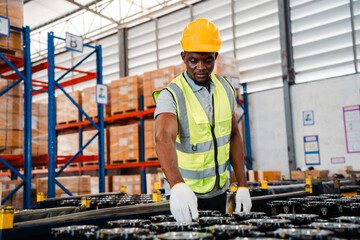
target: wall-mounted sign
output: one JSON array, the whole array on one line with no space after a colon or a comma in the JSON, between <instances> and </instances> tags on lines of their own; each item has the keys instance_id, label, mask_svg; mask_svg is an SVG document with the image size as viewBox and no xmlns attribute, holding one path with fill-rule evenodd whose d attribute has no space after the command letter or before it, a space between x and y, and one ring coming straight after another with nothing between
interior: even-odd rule
<instances>
[{"instance_id":1,"label":"wall-mounted sign","mask_svg":"<svg viewBox=\"0 0 360 240\"><path fill-rule=\"evenodd\" d=\"M344 121L345 133L347 152L350 153L360 153L360 105L357 105L353 106L343 107L343 117Z\"/></svg>"},{"instance_id":2,"label":"wall-mounted sign","mask_svg":"<svg viewBox=\"0 0 360 240\"><path fill-rule=\"evenodd\" d=\"M65 47L70 50L80 52L82 53L83 51L83 38L80 36L75 35L67 32L66 35L65 43Z\"/></svg>"},{"instance_id":3,"label":"wall-mounted sign","mask_svg":"<svg viewBox=\"0 0 360 240\"><path fill-rule=\"evenodd\" d=\"M303 111L303 125L306 126L310 125L314 125L315 121L314 120L314 111L312 110L308 111Z\"/></svg>"},{"instance_id":4,"label":"wall-mounted sign","mask_svg":"<svg viewBox=\"0 0 360 240\"><path fill-rule=\"evenodd\" d=\"M1 16L0 17L0 36L3 36L9 38L10 36L10 21L7 17Z\"/></svg>"},{"instance_id":5,"label":"wall-mounted sign","mask_svg":"<svg viewBox=\"0 0 360 240\"><path fill-rule=\"evenodd\" d=\"M305 164L308 165L320 165L319 143L319 139L317 135L313 135L315 136L304 136L304 144L305 160Z\"/></svg>"},{"instance_id":6,"label":"wall-mounted sign","mask_svg":"<svg viewBox=\"0 0 360 240\"><path fill-rule=\"evenodd\" d=\"M96 87L96 102L99 104L103 104L107 105L108 103L108 89L107 85L97 84Z\"/></svg>"},{"instance_id":7,"label":"wall-mounted sign","mask_svg":"<svg viewBox=\"0 0 360 240\"><path fill-rule=\"evenodd\" d=\"M345 157L332 157L331 160L331 164L345 164Z\"/></svg>"}]
</instances>

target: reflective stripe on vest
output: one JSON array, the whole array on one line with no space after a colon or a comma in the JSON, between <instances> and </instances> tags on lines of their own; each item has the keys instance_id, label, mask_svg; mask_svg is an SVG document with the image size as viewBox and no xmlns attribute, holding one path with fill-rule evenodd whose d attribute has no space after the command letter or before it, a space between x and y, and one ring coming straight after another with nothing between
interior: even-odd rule
<instances>
[{"instance_id":1,"label":"reflective stripe on vest","mask_svg":"<svg viewBox=\"0 0 360 240\"><path fill-rule=\"evenodd\" d=\"M230 143L232 116L235 106L235 94L230 84L223 78L211 73L211 79L216 86L213 95L214 124L213 129L216 139L213 139L212 130L209 119L197 98L182 74L176 77L166 88L173 96L177 106L179 129L176 141L176 147L179 169L185 182L194 192L202 194L210 192L215 186L217 181L221 189L225 184L228 177L226 172L230 155ZM153 96L156 101L160 91L156 91ZM217 148L215 152L215 141ZM214 155L217 151L217 156Z\"/></svg>"}]
</instances>

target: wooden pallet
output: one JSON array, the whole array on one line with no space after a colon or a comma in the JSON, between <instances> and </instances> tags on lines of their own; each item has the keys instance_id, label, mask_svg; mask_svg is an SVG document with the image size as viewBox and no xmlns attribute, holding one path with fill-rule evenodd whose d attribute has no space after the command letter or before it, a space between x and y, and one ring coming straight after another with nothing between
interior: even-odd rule
<instances>
[{"instance_id":1,"label":"wooden pallet","mask_svg":"<svg viewBox=\"0 0 360 240\"><path fill-rule=\"evenodd\" d=\"M143 107L146 109L144 110L148 110L151 109L156 108L156 105L151 105Z\"/></svg>"},{"instance_id":2,"label":"wooden pallet","mask_svg":"<svg viewBox=\"0 0 360 240\"><path fill-rule=\"evenodd\" d=\"M47 169L47 166L36 166L35 165L34 170L42 170Z\"/></svg>"},{"instance_id":3,"label":"wooden pallet","mask_svg":"<svg viewBox=\"0 0 360 240\"><path fill-rule=\"evenodd\" d=\"M76 120L70 120L72 121L60 122L56 124L59 125L63 125L73 123L79 122Z\"/></svg>"},{"instance_id":4,"label":"wooden pallet","mask_svg":"<svg viewBox=\"0 0 360 240\"><path fill-rule=\"evenodd\" d=\"M91 166L98 165L98 162L96 161L92 161L90 162L83 162L83 166Z\"/></svg>"},{"instance_id":5,"label":"wooden pallet","mask_svg":"<svg viewBox=\"0 0 360 240\"><path fill-rule=\"evenodd\" d=\"M67 166L68 167L78 167L79 165L79 163L72 163ZM60 168L66 165L64 164L57 164L57 167Z\"/></svg>"},{"instance_id":6,"label":"wooden pallet","mask_svg":"<svg viewBox=\"0 0 360 240\"><path fill-rule=\"evenodd\" d=\"M156 157L152 157L150 158L145 158L145 162L151 162L158 161L158 158Z\"/></svg>"},{"instance_id":7,"label":"wooden pallet","mask_svg":"<svg viewBox=\"0 0 360 240\"><path fill-rule=\"evenodd\" d=\"M109 163L112 165L116 165L130 163L138 163L139 161L139 159L125 159L123 160L113 160Z\"/></svg>"},{"instance_id":8,"label":"wooden pallet","mask_svg":"<svg viewBox=\"0 0 360 240\"><path fill-rule=\"evenodd\" d=\"M133 112L139 111L139 109L137 108L131 108L133 109L122 110L124 111L111 112L111 116L120 115Z\"/></svg>"}]
</instances>

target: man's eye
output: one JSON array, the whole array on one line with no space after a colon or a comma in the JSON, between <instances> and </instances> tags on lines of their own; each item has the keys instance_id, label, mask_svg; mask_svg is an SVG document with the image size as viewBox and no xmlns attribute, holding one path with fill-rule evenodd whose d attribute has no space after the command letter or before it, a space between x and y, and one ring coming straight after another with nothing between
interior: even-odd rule
<instances>
[{"instance_id":1,"label":"man's eye","mask_svg":"<svg viewBox=\"0 0 360 240\"><path fill-rule=\"evenodd\" d=\"M196 59L191 59L190 62L192 63L196 63L197 62Z\"/></svg>"},{"instance_id":2,"label":"man's eye","mask_svg":"<svg viewBox=\"0 0 360 240\"><path fill-rule=\"evenodd\" d=\"M208 59L207 58L206 63L212 63L213 61L213 59Z\"/></svg>"}]
</instances>

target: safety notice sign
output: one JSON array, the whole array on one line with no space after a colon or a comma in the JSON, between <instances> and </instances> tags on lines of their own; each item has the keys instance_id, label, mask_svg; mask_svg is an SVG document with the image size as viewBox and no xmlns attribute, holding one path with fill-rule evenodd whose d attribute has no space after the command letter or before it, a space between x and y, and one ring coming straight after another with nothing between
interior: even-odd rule
<instances>
[{"instance_id":1,"label":"safety notice sign","mask_svg":"<svg viewBox=\"0 0 360 240\"><path fill-rule=\"evenodd\" d=\"M9 37L10 35L10 22L8 18L3 16L0 16L0 36Z\"/></svg>"},{"instance_id":2,"label":"safety notice sign","mask_svg":"<svg viewBox=\"0 0 360 240\"><path fill-rule=\"evenodd\" d=\"M343 114L345 133L346 142L347 150L348 153L360 153L360 105L354 105L356 106L351 106L343 107Z\"/></svg>"},{"instance_id":3,"label":"safety notice sign","mask_svg":"<svg viewBox=\"0 0 360 240\"><path fill-rule=\"evenodd\" d=\"M305 160L305 164L308 165L320 165L319 143L319 139L317 135L313 135L315 136L304 136L304 144Z\"/></svg>"}]
</instances>

